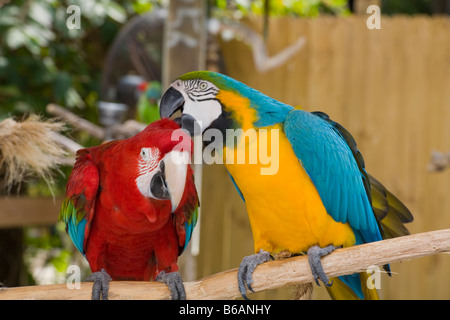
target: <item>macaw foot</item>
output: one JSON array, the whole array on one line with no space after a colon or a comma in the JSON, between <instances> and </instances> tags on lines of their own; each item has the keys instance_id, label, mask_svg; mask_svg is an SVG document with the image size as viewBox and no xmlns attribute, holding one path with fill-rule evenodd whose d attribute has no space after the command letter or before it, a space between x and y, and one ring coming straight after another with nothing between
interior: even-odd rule
<instances>
[{"instance_id":1,"label":"macaw foot","mask_svg":"<svg viewBox=\"0 0 450 320\"><path fill-rule=\"evenodd\" d=\"M322 256L326 256L332 252L337 248L330 244L329 246L322 248L318 246L313 246L307 250L309 264L316 284L320 286L319 282L319 278L326 286L330 287L332 285L332 281L330 284L329 278L325 273L322 266L320 259Z\"/></svg>"},{"instance_id":2,"label":"macaw foot","mask_svg":"<svg viewBox=\"0 0 450 320\"><path fill-rule=\"evenodd\" d=\"M174 272L166 273L165 271L161 271L156 277L155 280L167 284L171 293L171 299L174 300L186 300L186 295L181 274L178 272Z\"/></svg>"},{"instance_id":3,"label":"macaw foot","mask_svg":"<svg viewBox=\"0 0 450 320\"><path fill-rule=\"evenodd\" d=\"M101 271L92 273L85 281L90 282L94 282L92 289L92 293L91 298L93 300L100 300L100 294L103 301L104 300L108 300L109 282L113 280L112 279L109 274L104 270L106 269L101 269Z\"/></svg>"},{"instance_id":4,"label":"macaw foot","mask_svg":"<svg viewBox=\"0 0 450 320\"><path fill-rule=\"evenodd\" d=\"M265 251L261 249L258 253L245 257L243 259L239 267L238 274L238 284L239 290L244 299L249 300L249 299L246 295L246 287L252 292L254 292L251 286L253 282L252 277L254 271L257 266L263 263L273 259L269 252Z\"/></svg>"}]
</instances>

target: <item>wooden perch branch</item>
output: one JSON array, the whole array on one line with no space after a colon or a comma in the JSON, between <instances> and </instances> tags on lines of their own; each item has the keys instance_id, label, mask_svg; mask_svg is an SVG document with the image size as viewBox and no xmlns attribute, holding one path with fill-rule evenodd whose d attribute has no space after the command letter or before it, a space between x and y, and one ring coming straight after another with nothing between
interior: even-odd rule
<instances>
[{"instance_id":1,"label":"wooden perch branch","mask_svg":"<svg viewBox=\"0 0 450 320\"><path fill-rule=\"evenodd\" d=\"M332 277L364 271L371 265L381 265L403 261L450 251L450 229L446 229L418 234L361 245L337 250L331 254L322 258L322 264L325 272ZM255 292L292 285L311 283L313 279L306 256L300 256L292 258L267 262L257 267L253 276L254 283L252 286ZM197 281L185 282L185 288L188 299L232 299L240 297L237 285L237 268L206 277ZM7 299L90 299L92 283L81 283L81 288L69 290L65 284L10 288L0 288L0 300ZM154 282L128 282L114 281L110 284L109 299L169 299L169 292L165 284Z\"/></svg>"}]
</instances>

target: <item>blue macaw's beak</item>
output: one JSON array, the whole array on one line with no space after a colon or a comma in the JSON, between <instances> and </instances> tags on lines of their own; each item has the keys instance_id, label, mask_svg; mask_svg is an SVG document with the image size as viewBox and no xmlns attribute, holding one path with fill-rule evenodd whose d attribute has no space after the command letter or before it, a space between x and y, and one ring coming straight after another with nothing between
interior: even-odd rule
<instances>
[{"instance_id":1,"label":"blue macaw's beak","mask_svg":"<svg viewBox=\"0 0 450 320\"><path fill-rule=\"evenodd\" d=\"M177 111L183 112L183 108L185 101L183 95L179 91L172 87L170 87L164 94L161 99L160 106L160 114L161 118L169 118L173 116ZM173 118L181 127L189 132L192 137L195 133L199 134L199 127L195 125L195 119L191 115L182 113L180 117Z\"/></svg>"},{"instance_id":2,"label":"blue macaw's beak","mask_svg":"<svg viewBox=\"0 0 450 320\"><path fill-rule=\"evenodd\" d=\"M182 94L177 90L172 87L170 87L164 94L161 99L160 104L160 114L161 118L168 118L172 116L175 112L179 110L183 111L184 101L185 103L184 98Z\"/></svg>"}]
</instances>

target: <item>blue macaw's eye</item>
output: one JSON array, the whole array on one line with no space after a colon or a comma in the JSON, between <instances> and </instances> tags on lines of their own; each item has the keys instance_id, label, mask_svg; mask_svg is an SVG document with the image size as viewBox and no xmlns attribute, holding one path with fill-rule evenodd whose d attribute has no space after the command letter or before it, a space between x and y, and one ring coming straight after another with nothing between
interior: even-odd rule
<instances>
[{"instance_id":1,"label":"blue macaw's eye","mask_svg":"<svg viewBox=\"0 0 450 320\"><path fill-rule=\"evenodd\" d=\"M203 90L207 89L208 85L206 82L201 82L199 86L199 88Z\"/></svg>"}]
</instances>

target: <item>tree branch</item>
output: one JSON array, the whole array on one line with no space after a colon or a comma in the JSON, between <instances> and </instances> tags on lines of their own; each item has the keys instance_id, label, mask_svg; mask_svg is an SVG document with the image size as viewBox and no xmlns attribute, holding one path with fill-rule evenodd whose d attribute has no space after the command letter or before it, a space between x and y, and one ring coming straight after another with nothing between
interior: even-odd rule
<instances>
[{"instance_id":1,"label":"tree branch","mask_svg":"<svg viewBox=\"0 0 450 320\"><path fill-rule=\"evenodd\" d=\"M332 277L364 271L371 265L381 265L403 261L450 251L450 229L446 229L406 236L337 250L331 254L321 259L324 270L328 276ZM292 285L304 284L314 282L306 256L299 256L292 258L267 262L257 267L253 275L254 282L252 286L255 292ZM237 284L237 268L206 277L200 280L185 283L186 294L189 299L233 299L240 296ZM91 295L92 283L80 283L80 289L69 290L65 284L10 288L0 288L0 300L7 299L90 299ZM114 281L110 284L109 299L169 299L170 294L165 284L154 282L130 282Z\"/></svg>"},{"instance_id":2,"label":"tree branch","mask_svg":"<svg viewBox=\"0 0 450 320\"><path fill-rule=\"evenodd\" d=\"M60 118L75 128L86 132L97 139L104 140L106 136L106 132L105 128L98 126L91 122L80 117L66 109L54 104L49 104L46 108L47 112ZM111 126L111 134L114 139L124 139L135 135L145 129L147 125L131 119L130 119L122 123ZM64 140L60 136L57 141L62 144L69 151L75 153L78 147L75 142L71 143L68 138Z\"/></svg>"},{"instance_id":3,"label":"tree branch","mask_svg":"<svg viewBox=\"0 0 450 320\"><path fill-rule=\"evenodd\" d=\"M232 32L248 44L249 44L252 49L254 63L257 70L262 73L269 71L269 70L277 68L285 63L304 47L306 43L306 37L302 36L297 38L294 42L275 55L269 56L266 45L262 36L246 25L233 20L224 20L220 21L216 19L211 19L210 24L210 32L215 35L219 32Z\"/></svg>"},{"instance_id":4,"label":"tree branch","mask_svg":"<svg viewBox=\"0 0 450 320\"><path fill-rule=\"evenodd\" d=\"M55 104L49 104L46 108L47 112L55 116L60 117L65 121L77 129L82 130L87 132L94 137L101 140L105 139L105 129L94 124L84 119L79 117L73 113Z\"/></svg>"}]
</instances>

